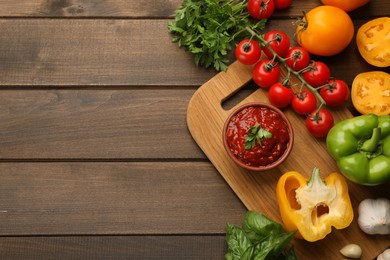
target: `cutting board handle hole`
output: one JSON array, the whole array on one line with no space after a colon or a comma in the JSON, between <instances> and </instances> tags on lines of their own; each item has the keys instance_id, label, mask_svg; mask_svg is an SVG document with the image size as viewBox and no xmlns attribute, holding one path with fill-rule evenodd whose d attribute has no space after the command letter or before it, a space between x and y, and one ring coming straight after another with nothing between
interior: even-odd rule
<instances>
[{"instance_id":1,"label":"cutting board handle hole","mask_svg":"<svg viewBox=\"0 0 390 260\"><path fill-rule=\"evenodd\" d=\"M254 92L258 90L259 88L252 80L243 86L230 96L223 100L221 105L224 110L229 110L236 106L241 102L244 100Z\"/></svg>"}]
</instances>

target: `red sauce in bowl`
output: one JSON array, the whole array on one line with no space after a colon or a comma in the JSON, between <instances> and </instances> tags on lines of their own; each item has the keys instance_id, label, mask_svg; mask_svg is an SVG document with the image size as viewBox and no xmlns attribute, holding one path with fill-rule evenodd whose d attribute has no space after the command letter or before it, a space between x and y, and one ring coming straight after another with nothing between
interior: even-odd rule
<instances>
[{"instance_id":1,"label":"red sauce in bowl","mask_svg":"<svg viewBox=\"0 0 390 260\"><path fill-rule=\"evenodd\" d=\"M245 106L242 110L235 114L233 114L225 127L226 131L225 141L228 148L237 159L246 165L252 167L266 166L275 162L283 156L288 148L290 139L289 127L280 113L266 106ZM272 137L261 139L261 145L256 140L254 147L247 149L245 147L246 137L249 133L250 126L256 126L257 125L272 134Z\"/></svg>"}]
</instances>

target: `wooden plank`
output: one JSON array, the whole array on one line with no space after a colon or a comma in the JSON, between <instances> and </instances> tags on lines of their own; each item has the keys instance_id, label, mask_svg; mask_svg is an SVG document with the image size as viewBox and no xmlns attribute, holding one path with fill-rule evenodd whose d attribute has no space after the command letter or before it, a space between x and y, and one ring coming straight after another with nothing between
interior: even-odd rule
<instances>
[{"instance_id":1,"label":"wooden plank","mask_svg":"<svg viewBox=\"0 0 390 260\"><path fill-rule=\"evenodd\" d=\"M337 164L327 151L325 140L313 137L308 132L301 116L290 110L283 111L293 126L294 136L293 148L287 160L274 169L259 173L248 171L239 166L230 158L225 150L221 136L225 122L230 113L240 105L252 102L261 102L269 104L267 93L263 91L257 91L230 110L226 110L221 107L221 102L231 96L251 79L251 68L235 61L229 68L227 72L220 73L198 89L191 99L187 110L187 123L190 131L195 140L219 172L248 209L264 213L274 219L281 222L275 194L275 186L280 176L285 172L293 170L302 173L305 177L309 178L313 168L318 167L322 173L322 177L328 176L332 172L339 172ZM338 256L336 248L342 243L346 244L353 236L355 243L362 245L363 251L373 258L375 252L386 246L387 239L366 238L357 225L356 217L349 228L333 233L318 243L305 243L300 241L296 243L297 250L304 254L305 259L313 259L317 256L326 254L331 260ZM364 198L381 196L375 192L370 194L364 185L350 185L350 195L355 211L359 203ZM345 108L341 108L332 111L335 123L352 117L351 113ZM291 79L292 83L299 83L297 79ZM284 67L281 73L286 74ZM322 249L324 253L319 253ZM388 193L386 197L390 198Z\"/></svg>"},{"instance_id":2,"label":"wooden plank","mask_svg":"<svg viewBox=\"0 0 390 260\"><path fill-rule=\"evenodd\" d=\"M204 235L180 236L176 235L168 236L144 236L77 236L55 237L0 237L0 255L5 259L11 260L22 259L36 260L47 259L152 259L165 259L169 260L174 259L223 259L227 251L227 244L224 235ZM328 255L319 255L315 258L321 260L329 260ZM342 255L340 253L336 259L341 259ZM363 259L367 259L363 252ZM385 248L382 250L375 255L381 253Z\"/></svg>"},{"instance_id":3,"label":"wooden plank","mask_svg":"<svg viewBox=\"0 0 390 260\"><path fill-rule=\"evenodd\" d=\"M206 158L187 131L185 120L188 102L194 91L190 89L183 89L179 91L172 89L167 89L99 90L81 90L67 89L65 90L4 90L0 91L0 160L63 159L99 159L130 160L146 158L150 159L163 158L169 159L180 158Z\"/></svg>"},{"instance_id":4,"label":"wooden plank","mask_svg":"<svg viewBox=\"0 0 390 260\"><path fill-rule=\"evenodd\" d=\"M183 253L177 248L193 246L186 251L195 257L202 253L206 257L225 253L225 242L221 237L225 236L227 222L241 226L246 209L210 163L195 162L189 163L156 162L149 163L0 163L0 255L11 257L5 259L20 259L29 251L33 260L40 255L43 260L50 254L62 254L64 250L75 257L79 256L92 255L104 250L103 254L123 256L134 252L135 256L160 254L168 257ZM382 251L388 245L388 238L384 236L369 236L362 233L350 235L348 240L337 240L337 232L350 232L355 226L342 231L335 231L324 240L314 243L310 243L296 239L292 242L297 245L297 252L303 260L309 254L317 254L317 259L333 259L329 256L337 256L339 249L346 243L357 242L362 238L367 240L374 239ZM387 186L368 187L357 197L364 198L379 196L388 196ZM363 260L377 254L381 250L365 250ZM130 235L136 236L124 237L84 237L84 235ZM326 245L334 238L339 244L329 250ZM359 187L351 183L350 187L354 195ZM66 235L66 237L41 237L41 235L59 236ZM210 235L219 235L219 239L214 240ZM14 237L27 236L35 235L35 237ZM265 198L259 197L259 203ZM70 235L83 235L74 237ZM200 249L195 248L200 245Z\"/></svg>"},{"instance_id":5,"label":"wooden plank","mask_svg":"<svg viewBox=\"0 0 390 260\"><path fill-rule=\"evenodd\" d=\"M0 10L0 16L13 17L82 17L134 17L138 18L151 17L173 17L175 10L181 6L182 0L156 0L152 1L144 0L131 1L121 0L107 0L103 1L97 0L64 0L60 1L40 0L21 0L17 1L9 0L0 0L1 9ZM302 11L307 11L321 4L319 0L314 1L300 0L294 0L292 4L288 9L276 11L271 19L286 17L298 16L302 15ZM378 16L387 16L390 5L388 1L371 1L366 6L350 13L353 16L365 16L374 14ZM370 11L368 14L367 7Z\"/></svg>"},{"instance_id":6,"label":"wooden plank","mask_svg":"<svg viewBox=\"0 0 390 260\"><path fill-rule=\"evenodd\" d=\"M0 58L2 62L0 66L0 85L14 86L23 85L31 86L54 85L64 86L81 85L117 86L140 85L162 85L197 84L214 74L214 72L196 68L192 56L171 42L171 36L167 30L167 20L49 20L0 20Z\"/></svg>"},{"instance_id":7,"label":"wooden plank","mask_svg":"<svg viewBox=\"0 0 390 260\"><path fill-rule=\"evenodd\" d=\"M173 15L174 10L181 5L181 0L156 0L152 1L142 0L133 1L123 0L107 0L103 1L99 0L63 0L59 1L43 0L22 0L18 1L6 0L0 0L0 4L2 7L0 13L1 16L14 17L26 16L31 17L132 17L136 18L151 17L167 17Z\"/></svg>"},{"instance_id":8,"label":"wooden plank","mask_svg":"<svg viewBox=\"0 0 390 260\"><path fill-rule=\"evenodd\" d=\"M63 88L78 86L146 86L200 86L217 73L213 69L196 68L193 55L171 42L172 37L167 30L167 20L127 20L53 19L0 19L0 87L21 86L31 88L39 86L50 87L54 86ZM313 59L326 61L331 69L332 76L343 79L351 84L355 75L360 72L379 69L369 65L358 54L354 40L342 54L329 58L313 57ZM287 32L289 36L293 38L295 27L290 19L273 21L269 22L266 30L277 29ZM355 27L361 24L366 20L357 20Z\"/></svg>"},{"instance_id":9,"label":"wooden plank","mask_svg":"<svg viewBox=\"0 0 390 260\"><path fill-rule=\"evenodd\" d=\"M195 260L202 259L223 259L227 251L227 247L224 235L212 236L208 235L180 236L173 235L171 236L92 236L48 237L4 237L0 238L0 254L2 258L10 260L19 259L39 260L44 259L150 259L191 259Z\"/></svg>"},{"instance_id":10,"label":"wooden plank","mask_svg":"<svg viewBox=\"0 0 390 260\"><path fill-rule=\"evenodd\" d=\"M165 162L141 163L0 163L0 236L37 235L82 235L103 234L107 235L148 234L224 234L226 222L240 224L246 209L209 162Z\"/></svg>"}]
</instances>

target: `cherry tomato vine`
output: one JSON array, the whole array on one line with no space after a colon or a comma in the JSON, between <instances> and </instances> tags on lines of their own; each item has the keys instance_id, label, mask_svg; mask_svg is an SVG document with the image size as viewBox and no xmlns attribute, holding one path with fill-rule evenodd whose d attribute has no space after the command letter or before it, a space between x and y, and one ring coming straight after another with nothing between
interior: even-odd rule
<instances>
[{"instance_id":1,"label":"cherry tomato vine","mask_svg":"<svg viewBox=\"0 0 390 260\"><path fill-rule=\"evenodd\" d=\"M245 28L252 36L250 40L257 39L267 59L254 58L258 60L255 64L253 72L253 79L256 84L262 88L269 89L269 96L270 102L279 107L285 107L290 104L296 113L306 116L306 126L310 133L317 137L325 137L330 129L334 124L333 118L330 112L322 107L327 106L341 106L346 102L349 96L349 89L347 85L344 81L331 78L330 71L326 64L322 62L310 60L310 56L304 48L298 46L291 48L288 36L283 32L275 30L267 32L265 35L260 35L249 28ZM300 87L298 93L294 93L293 97L282 87L291 88L290 78L293 76L300 81ZM287 73L282 82L278 82L280 74L279 68L280 64L286 69ZM320 102L317 107L317 100ZM239 61L243 62L236 56Z\"/></svg>"}]
</instances>

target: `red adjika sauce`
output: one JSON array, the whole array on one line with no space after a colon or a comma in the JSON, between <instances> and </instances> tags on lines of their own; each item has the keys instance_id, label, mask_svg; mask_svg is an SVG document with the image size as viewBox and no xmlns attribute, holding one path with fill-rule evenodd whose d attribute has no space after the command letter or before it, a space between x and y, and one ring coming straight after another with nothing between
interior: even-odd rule
<instances>
[{"instance_id":1,"label":"red adjika sauce","mask_svg":"<svg viewBox=\"0 0 390 260\"><path fill-rule=\"evenodd\" d=\"M289 141L289 132L287 124L277 112L267 107L253 106L248 106L231 118L227 128L227 142L230 149L237 159L241 161L245 164L253 167L266 166L276 161L283 155L287 148ZM246 137L249 133L250 127L258 125L263 129L271 133L273 137L267 138L261 138L261 145L256 141L254 147L249 149L245 149Z\"/></svg>"}]
</instances>

